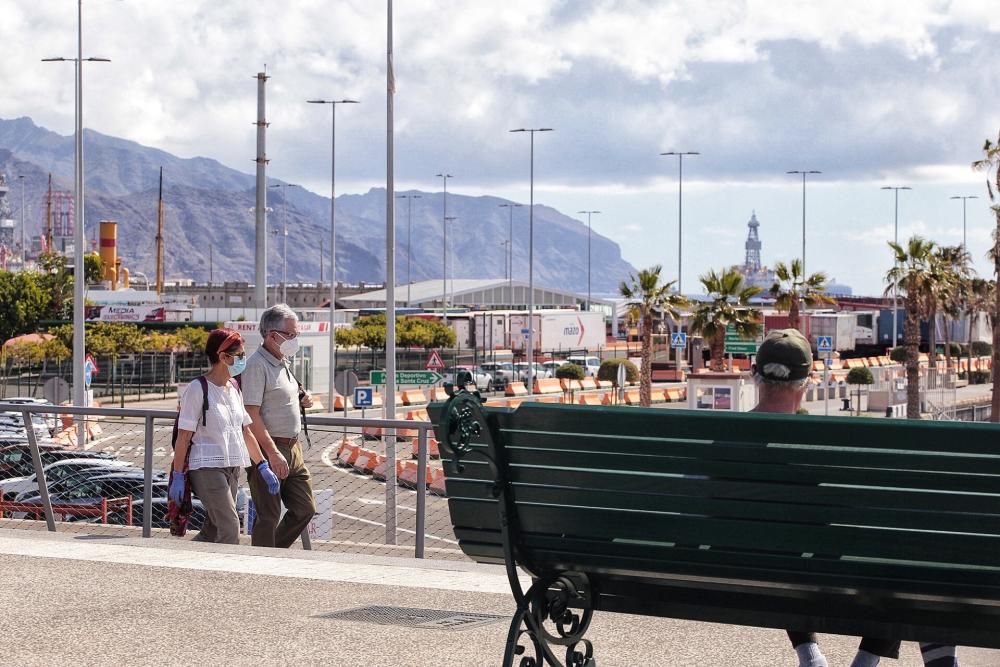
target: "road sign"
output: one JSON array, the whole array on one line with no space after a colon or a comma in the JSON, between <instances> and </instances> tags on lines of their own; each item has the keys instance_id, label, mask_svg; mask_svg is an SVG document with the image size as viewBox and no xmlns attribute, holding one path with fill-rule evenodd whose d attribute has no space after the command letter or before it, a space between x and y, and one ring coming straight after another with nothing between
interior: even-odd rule
<instances>
[{"instance_id":1,"label":"road sign","mask_svg":"<svg viewBox=\"0 0 1000 667\"><path fill-rule=\"evenodd\" d=\"M817 336L817 348L818 352L833 352L833 343L832 336L826 335Z\"/></svg>"},{"instance_id":2,"label":"road sign","mask_svg":"<svg viewBox=\"0 0 1000 667\"><path fill-rule=\"evenodd\" d=\"M396 385L427 385L434 384L441 380L444 376L434 371L396 371ZM384 385L386 380L386 371L371 371L370 378L371 385Z\"/></svg>"},{"instance_id":3,"label":"road sign","mask_svg":"<svg viewBox=\"0 0 1000 667\"><path fill-rule=\"evenodd\" d=\"M374 401L374 388L369 386L370 387L355 387L354 392L353 404L357 408L362 408L373 407Z\"/></svg>"},{"instance_id":4,"label":"road sign","mask_svg":"<svg viewBox=\"0 0 1000 667\"><path fill-rule=\"evenodd\" d=\"M684 332L675 332L671 334L671 347L678 349L686 349L687 345L687 334Z\"/></svg>"},{"instance_id":5,"label":"road sign","mask_svg":"<svg viewBox=\"0 0 1000 667\"><path fill-rule=\"evenodd\" d=\"M727 354L756 354L760 341L753 338L745 338L739 335L733 326L729 325L726 330L725 337L725 345L724 352Z\"/></svg>"},{"instance_id":6,"label":"road sign","mask_svg":"<svg viewBox=\"0 0 1000 667\"><path fill-rule=\"evenodd\" d=\"M436 350L432 350L425 366L426 369L431 370L440 370L445 368L445 365L438 351Z\"/></svg>"},{"instance_id":7,"label":"road sign","mask_svg":"<svg viewBox=\"0 0 1000 667\"><path fill-rule=\"evenodd\" d=\"M522 328L521 330L521 334L524 335L529 335L530 331L530 329L528 328Z\"/></svg>"}]
</instances>

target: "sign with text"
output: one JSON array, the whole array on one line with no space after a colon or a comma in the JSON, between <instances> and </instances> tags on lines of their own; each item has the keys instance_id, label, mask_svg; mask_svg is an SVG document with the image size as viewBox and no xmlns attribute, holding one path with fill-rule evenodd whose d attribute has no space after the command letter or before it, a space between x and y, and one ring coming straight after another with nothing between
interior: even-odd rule
<instances>
[{"instance_id":1,"label":"sign with text","mask_svg":"<svg viewBox=\"0 0 1000 667\"><path fill-rule=\"evenodd\" d=\"M755 338L745 338L739 335L733 326L729 325L726 330L725 337L725 348L724 352L727 354L756 354L760 342Z\"/></svg>"},{"instance_id":2,"label":"sign with text","mask_svg":"<svg viewBox=\"0 0 1000 667\"><path fill-rule=\"evenodd\" d=\"M435 371L396 371L396 385L426 385L435 384L444 377ZM370 376L370 381L372 385L382 385L386 384L386 371L371 371Z\"/></svg>"},{"instance_id":3,"label":"sign with text","mask_svg":"<svg viewBox=\"0 0 1000 667\"><path fill-rule=\"evenodd\" d=\"M374 403L374 387L355 387L353 399L354 408L363 408L372 407Z\"/></svg>"}]
</instances>

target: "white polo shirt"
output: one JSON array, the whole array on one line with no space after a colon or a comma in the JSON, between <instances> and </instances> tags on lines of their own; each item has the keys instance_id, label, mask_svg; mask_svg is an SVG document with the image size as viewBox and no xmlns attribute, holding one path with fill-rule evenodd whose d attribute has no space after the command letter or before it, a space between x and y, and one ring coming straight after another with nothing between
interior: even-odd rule
<instances>
[{"instance_id":1,"label":"white polo shirt","mask_svg":"<svg viewBox=\"0 0 1000 667\"><path fill-rule=\"evenodd\" d=\"M234 467L248 467L251 462L243 435L243 427L252 424L251 418L245 409L240 391L230 381L221 387L208 380L208 409L205 415L205 424L202 423L203 394L200 381L194 380L188 386L181 397L177 428L194 432L190 446L189 469Z\"/></svg>"}]
</instances>

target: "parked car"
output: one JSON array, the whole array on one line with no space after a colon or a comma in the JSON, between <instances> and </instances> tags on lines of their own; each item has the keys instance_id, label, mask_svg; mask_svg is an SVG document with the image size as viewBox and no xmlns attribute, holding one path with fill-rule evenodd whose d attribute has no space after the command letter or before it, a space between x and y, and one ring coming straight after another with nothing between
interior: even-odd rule
<instances>
[{"instance_id":1,"label":"parked car","mask_svg":"<svg viewBox=\"0 0 1000 667\"><path fill-rule=\"evenodd\" d=\"M565 360L549 360L551 361L542 362L541 366L550 372L550 377L556 377L556 370L561 366L569 362Z\"/></svg>"},{"instance_id":2,"label":"parked car","mask_svg":"<svg viewBox=\"0 0 1000 667\"><path fill-rule=\"evenodd\" d=\"M20 442L0 447L0 479L28 476L34 473L34 468L29 446L27 442ZM39 452L43 466L56 461L74 458L96 458L108 460L115 458L113 454L103 452L76 450L67 449L59 445L39 443Z\"/></svg>"},{"instance_id":3,"label":"parked car","mask_svg":"<svg viewBox=\"0 0 1000 667\"><path fill-rule=\"evenodd\" d=\"M50 493L50 499L52 503L64 504L68 502L88 502L92 504L99 503L102 498L117 498L130 496L134 499L142 498L144 491L144 472L138 469L134 472L114 472L96 476L81 480L71 487L59 493ZM166 497L168 488L168 482L162 478L153 480L153 497ZM40 502L40 497L36 495L17 502L31 503Z\"/></svg>"},{"instance_id":4,"label":"parked car","mask_svg":"<svg viewBox=\"0 0 1000 667\"><path fill-rule=\"evenodd\" d=\"M110 511L107 516L107 524L112 525L123 525L142 526L144 515L144 499L133 500L132 509L132 524L128 523L127 511L122 509ZM151 506L151 528L169 528L169 522L167 518L168 504L168 498L153 498ZM200 530L205 520L206 514L201 501L196 498L192 498L192 511L188 520L187 529L195 531ZM100 518L93 518L91 522L100 522Z\"/></svg>"},{"instance_id":5,"label":"parked car","mask_svg":"<svg viewBox=\"0 0 1000 667\"><path fill-rule=\"evenodd\" d=\"M485 362L480 367L486 372L492 375L494 385L498 387L505 386L513 380L515 376L514 367L512 362Z\"/></svg>"},{"instance_id":6,"label":"parked car","mask_svg":"<svg viewBox=\"0 0 1000 667\"><path fill-rule=\"evenodd\" d=\"M527 382L528 378L528 362L517 362L514 366L517 379L522 382ZM543 379L553 377L554 372L546 368L541 364L537 362L533 362L534 368L534 378Z\"/></svg>"},{"instance_id":7,"label":"parked car","mask_svg":"<svg viewBox=\"0 0 1000 667\"><path fill-rule=\"evenodd\" d=\"M478 389L488 391L493 391L493 378L491 374L482 369L473 366L463 365L446 369L443 374L445 382L453 383L457 380L457 371L467 371L471 373L475 384Z\"/></svg>"},{"instance_id":8,"label":"parked car","mask_svg":"<svg viewBox=\"0 0 1000 667\"><path fill-rule=\"evenodd\" d=\"M124 475L130 479L137 476L142 479L143 473L142 469L129 465L115 465L119 461L104 461L105 465L83 468L67 475L62 479L48 484L48 489L50 496L66 494L76 487L91 479L111 475ZM18 493L14 499L17 503L39 496L37 486L32 489ZM156 471L153 476L154 481L162 481L166 479L166 473Z\"/></svg>"},{"instance_id":9,"label":"parked car","mask_svg":"<svg viewBox=\"0 0 1000 667\"><path fill-rule=\"evenodd\" d=\"M601 364L600 358L596 356L586 356L581 355L577 356L572 356L568 357L567 361L574 363L583 367L587 377L596 377Z\"/></svg>"},{"instance_id":10,"label":"parked car","mask_svg":"<svg viewBox=\"0 0 1000 667\"><path fill-rule=\"evenodd\" d=\"M100 468L104 470L125 467L132 467L131 463L124 461L95 458L71 458L47 464L42 468L49 488L63 480L72 477L84 469L91 468ZM22 493L33 495L37 494L38 484L35 473L27 476L11 478L0 481L0 493L4 499L11 499Z\"/></svg>"}]
</instances>

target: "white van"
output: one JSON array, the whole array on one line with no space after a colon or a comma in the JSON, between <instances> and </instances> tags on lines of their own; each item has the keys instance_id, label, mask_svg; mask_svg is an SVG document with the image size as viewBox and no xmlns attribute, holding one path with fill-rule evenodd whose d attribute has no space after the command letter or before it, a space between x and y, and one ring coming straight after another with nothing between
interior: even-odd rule
<instances>
[{"instance_id":1,"label":"white van","mask_svg":"<svg viewBox=\"0 0 1000 667\"><path fill-rule=\"evenodd\" d=\"M567 360L584 368L585 375L589 377L594 377L597 375L601 362L600 358L595 356L570 356Z\"/></svg>"}]
</instances>

